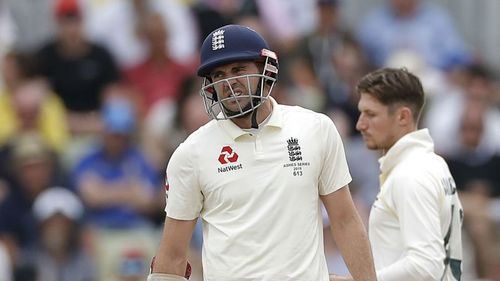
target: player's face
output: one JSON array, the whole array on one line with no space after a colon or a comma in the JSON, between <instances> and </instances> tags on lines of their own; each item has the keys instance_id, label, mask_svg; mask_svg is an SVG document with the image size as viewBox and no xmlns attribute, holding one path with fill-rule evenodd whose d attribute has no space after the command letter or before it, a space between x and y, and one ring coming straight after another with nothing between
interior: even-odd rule
<instances>
[{"instance_id":1,"label":"player's face","mask_svg":"<svg viewBox=\"0 0 500 281\"><path fill-rule=\"evenodd\" d=\"M364 142L369 149L386 151L397 141L398 129L397 114L390 111L388 106L384 105L375 98L368 94L364 94L362 93L358 104L358 108L360 112L360 115L356 125L356 129L361 132Z\"/></svg>"},{"instance_id":2,"label":"player's face","mask_svg":"<svg viewBox=\"0 0 500 281\"><path fill-rule=\"evenodd\" d=\"M211 72L210 77L214 83L214 87L225 108L234 112L240 112L240 110L248 106L251 100L250 95L255 93L258 83L260 78L255 76L245 76L251 74L259 74L259 68L255 62L237 62L214 68L216 69Z\"/></svg>"}]
</instances>

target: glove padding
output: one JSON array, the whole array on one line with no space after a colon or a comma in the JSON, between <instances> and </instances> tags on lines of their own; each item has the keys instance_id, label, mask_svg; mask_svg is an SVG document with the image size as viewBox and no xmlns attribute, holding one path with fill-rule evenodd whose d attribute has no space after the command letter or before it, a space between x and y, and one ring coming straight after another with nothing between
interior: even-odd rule
<instances>
[{"instance_id":1,"label":"glove padding","mask_svg":"<svg viewBox=\"0 0 500 281\"><path fill-rule=\"evenodd\" d=\"M178 275L169 274L157 273L152 273L148 275L147 280L148 281L187 281L188 279Z\"/></svg>"}]
</instances>

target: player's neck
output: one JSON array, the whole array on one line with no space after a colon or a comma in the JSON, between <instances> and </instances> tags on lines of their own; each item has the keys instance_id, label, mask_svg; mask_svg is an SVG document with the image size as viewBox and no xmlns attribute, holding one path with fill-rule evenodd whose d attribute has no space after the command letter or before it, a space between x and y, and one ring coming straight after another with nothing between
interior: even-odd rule
<instances>
[{"instance_id":1,"label":"player's neck","mask_svg":"<svg viewBox=\"0 0 500 281\"><path fill-rule=\"evenodd\" d=\"M418 128L417 129L416 125L411 125L400 129L395 135L392 142L391 142L385 147L382 150L383 155L384 155L402 138L408 134L415 132Z\"/></svg>"},{"instance_id":2,"label":"player's neck","mask_svg":"<svg viewBox=\"0 0 500 281\"><path fill-rule=\"evenodd\" d=\"M272 104L269 99L263 100L263 104L256 109L256 114L257 114L256 118L257 124L261 124L263 122L271 115L272 111ZM253 113L248 114L242 117L236 118L231 119L236 125L242 129L251 129L252 127L252 117Z\"/></svg>"}]
</instances>

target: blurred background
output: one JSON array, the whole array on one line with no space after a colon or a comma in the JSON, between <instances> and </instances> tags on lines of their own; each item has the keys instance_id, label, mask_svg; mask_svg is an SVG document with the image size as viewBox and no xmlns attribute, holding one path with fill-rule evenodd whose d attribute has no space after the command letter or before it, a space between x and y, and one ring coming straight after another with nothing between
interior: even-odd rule
<instances>
[{"instance_id":1,"label":"blurred background","mask_svg":"<svg viewBox=\"0 0 500 281\"><path fill-rule=\"evenodd\" d=\"M0 0L0 281L125 281L144 280L161 235L165 206L164 173L171 153L189 134L208 121L198 92L202 81L195 76L201 42L215 28L231 23L247 25L261 33L279 56L279 84L272 94L280 103L299 105L327 114L333 119L343 138L353 179L351 188L358 209L366 222L371 205L378 191L378 153L367 150L354 127L358 116L355 84L366 72L382 66L406 67L421 78L428 98L420 126L429 128L438 152L445 157L455 178L465 210L463 280L500 280L500 35L500 1L492 0L205 0ZM328 232L325 236L326 253L330 272L343 275L348 272ZM201 227L196 227L189 256L194 271L191 280L201 281ZM326 219L325 232L329 231Z\"/></svg>"}]
</instances>

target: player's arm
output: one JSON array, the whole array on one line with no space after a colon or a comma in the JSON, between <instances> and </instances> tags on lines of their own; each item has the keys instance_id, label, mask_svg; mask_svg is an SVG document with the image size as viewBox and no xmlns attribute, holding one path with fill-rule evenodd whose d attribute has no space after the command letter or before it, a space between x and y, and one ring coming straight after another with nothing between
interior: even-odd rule
<instances>
[{"instance_id":1,"label":"player's arm","mask_svg":"<svg viewBox=\"0 0 500 281\"><path fill-rule=\"evenodd\" d=\"M179 220L167 217L165 223L162 238L155 258L155 262L152 270L152 274L148 277L148 281L163 281L188 280L184 278L187 264L187 256L189 248L190 240L196 224L196 219L192 220Z\"/></svg>"},{"instance_id":2,"label":"player's arm","mask_svg":"<svg viewBox=\"0 0 500 281\"><path fill-rule=\"evenodd\" d=\"M348 186L347 185L329 194L320 196L328 214L332 233L335 241L338 246L351 274L356 281L376 281L376 275L371 250L366 231L359 215L354 205Z\"/></svg>"}]
</instances>

